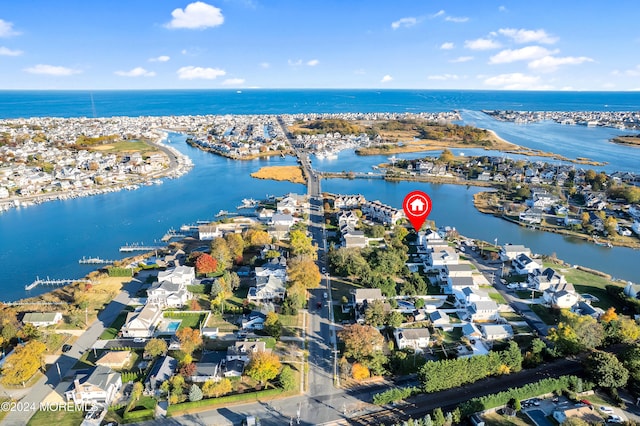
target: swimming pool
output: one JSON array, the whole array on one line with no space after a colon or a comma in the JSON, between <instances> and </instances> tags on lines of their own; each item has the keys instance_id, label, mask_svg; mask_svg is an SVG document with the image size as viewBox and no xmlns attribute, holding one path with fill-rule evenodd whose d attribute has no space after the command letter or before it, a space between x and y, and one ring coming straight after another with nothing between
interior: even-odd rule
<instances>
[{"instance_id":1,"label":"swimming pool","mask_svg":"<svg viewBox=\"0 0 640 426\"><path fill-rule=\"evenodd\" d=\"M174 334L179 328L182 321L180 320L167 320L165 319L158 324L156 331L157 334Z\"/></svg>"},{"instance_id":2,"label":"swimming pool","mask_svg":"<svg viewBox=\"0 0 640 426\"><path fill-rule=\"evenodd\" d=\"M167 331L172 332L172 333L177 331L181 323L181 321L172 321L167 324L166 329Z\"/></svg>"}]
</instances>

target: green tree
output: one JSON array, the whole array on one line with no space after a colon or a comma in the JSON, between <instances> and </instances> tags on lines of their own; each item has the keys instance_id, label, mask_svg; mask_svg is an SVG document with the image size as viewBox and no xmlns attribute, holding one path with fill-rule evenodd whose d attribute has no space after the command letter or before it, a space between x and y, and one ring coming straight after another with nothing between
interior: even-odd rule
<instances>
[{"instance_id":1,"label":"green tree","mask_svg":"<svg viewBox=\"0 0 640 426\"><path fill-rule=\"evenodd\" d=\"M223 238L214 238L211 243L211 249L210 254L213 258L217 260L217 271L220 272L231 268L233 259L232 254L230 250L226 240Z\"/></svg>"},{"instance_id":2,"label":"green tree","mask_svg":"<svg viewBox=\"0 0 640 426\"><path fill-rule=\"evenodd\" d=\"M433 413L433 425L436 426L444 426L445 422L445 418L442 409L438 407L438 408L434 409L432 415Z\"/></svg>"},{"instance_id":3,"label":"green tree","mask_svg":"<svg viewBox=\"0 0 640 426\"><path fill-rule=\"evenodd\" d=\"M593 351L587 358L584 363L585 367L590 379L599 387L610 389L624 387L629 379L629 372L625 367L621 361L619 361L615 355L607 352L597 351Z\"/></svg>"},{"instance_id":4,"label":"green tree","mask_svg":"<svg viewBox=\"0 0 640 426\"><path fill-rule=\"evenodd\" d=\"M361 277L370 275L371 271L371 268L367 261L363 256L359 248L350 248L342 247L338 249L330 248L328 255L328 259L331 266L331 269L336 275L346 277Z\"/></svg>"},{"instance_id":5,"label":"green tree","mask_svg":"<svg viewBox=\"0 0 640 426\"><path fill-rule=\"evenodd\" d=\"M285 391L289 391L294 389L296 385L295 381L295 377L292 369L286 364L282 369L278 377L278 382L279 380L280 385Z\"/></svg>"},{"instance_id":6,"label":"green tree","mask_svg":"<svg viewBox=\"0 0 640 426\"><path fill-rule=\"evenodd\" d=\"M280 321L277 313L273 312L268 312L265 319L264 325L264 329L266 333L275 338L279 340L282 330L282 325Z\"/></svg>"},{"instance_id":7,"label":"green tree","mask_svg":"<svg viewBox=\"0 0 640 426\"><path fill-rule=\"evenodd\" d=\"M385 309L385 305L383 301L379 300L375 300L368 304L364 314L365 318L365 324L378 328L384 325L387 315Z\"/></svg>"},{"instance_id":8,"label":"green tree","mask_svg":"<svg viewBox=\"0 0 640 426\"><path fill-rule=\"evenodd\" d=\"M605 334L603 326L590 316L584 316L578 315L569 311L562 311L562 320L557 327L550 329L548 338L555 346L558 351L564 355L571 354L575 354L582 351L593 349L600 346L604 341Z\"/></svg>"},{"instance_id":9,"label":"green tree","mask_svg":"<svg viewBox=\"0 0 640 426\"><path fill-rule=\"evenodd\" d=\"M242 261L244 248L245 244L242 235L237 233L230 233L225 236L226 243L236 264L240 264Z\"/></svg>"},{"instance_id":10,"label":"green tree","mask_svg":"<svg viewBox=\"0 0 640 426\"><path fill-rule=\"evenodd\" d=\"M184 377L178 374L176 374L169 379L169 381L171 385L171 390L173 394L181 395L184 391L185 381Z\"/></svg>"},{"instance_id":11,"label":"green tree","mask_svg":"<svg viewBox=\"0 0 640 426\"><path fill-rule=\"evenodd\" d=\"M404 321L405 319L403 315L400 312L396 311L391 311L387 316L386 321L386 325L391 328L395 329L400 327Z\"/></svg>"},{"instance_id":12,"label":"green tree","mask_svg":"<svg viewBox=\"0 0 640 426\"><path fill-rule=\"evenodd\" d=\"M151 356L155 357L163 355L167 352L167 342L163 339L154 338L154 339L149 340L145 346L145 352Z\"/></svg>"},{"instance_id":13,"label":"green tree","mask_svg":"<svg viewBox=\"0 0 640 426\"><path fill-rule=\"evenodd\" d=\"M589 426L588 422L578 417L567 417L561 424L561 426Z\"/></svg>"},{"instance_id":14,"label":"green tree","mask_svg":"<svg viewBox=\"0 0 640 426\"><path fill-rule=\"evenodd\" d=\"M279 358L276 354L262 351L254 353L245 371L246 375L259 382L264 385L266 381L274 379L278 375L281 365Z\"/></svg>"},{"instance_id":15,"label":"green tree","mask_svg":"<svg viewBox=\"0 0 640 426\"><path fill-rule=\"evenodd\" d=\"M195 401L199 401L203 399L203 393L201 389L195 383L193 384L192 384L190 388L188 397L190 401L194 402Z\"/></svg>"}]
</instances>

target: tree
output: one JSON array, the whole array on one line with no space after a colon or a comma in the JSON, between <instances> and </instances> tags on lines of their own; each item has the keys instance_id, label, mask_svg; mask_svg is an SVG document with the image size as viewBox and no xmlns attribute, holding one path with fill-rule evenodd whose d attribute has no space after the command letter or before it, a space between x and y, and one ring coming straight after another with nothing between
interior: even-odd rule
<instances>
[{"instance_id":1,"label":"tree","mask_svg":"<svg viewBox=\"0 0 640 426\"><path fill-rule=\"evenodd\" d=\"M286 364L282 369L278 377L278 382L279 380L280 385L285 391L289 391L294 389L296 384L295 381L295 377L292 369Z\"/></svg>"},{"instance_id":2,"label":"tree","mask_svg":"<svg viewBox=\"0 0 640 426\"><path fill-rule=\"evenodd\" d=\"M308 256L313 260L317 260L317 247L313 245L311 237L307 236L306 233L300 230L292 230L289 234L290 238L290 242L291 252L294 256Z\"/></svg>"},{"instance_id":3,"label":"tree","mask_svg":"<svg viewBox=\"0 0 640 426\"><path fill-rule=\"evenodd\" d=\"M218 265L217 272L221 272L231 268L233 260L231 250L230 250L226 240L223 238L214 238L211 243L211 256L218 261Z\"/></svg>"},{"instance_id":4,"label":"tree","mask_svg":"<svg viewBox=\"0 0 640 426\"><path fill-rule=\"evenodd\" d=\"M194 402L195 401L199 401L203 399L203 393L201 389L194 383L191 387L189 391L189 395L188 396L190 401Z\"/></svg>"},{"instance_id":5,"label":"tree","mask_svg":"<svg viewBox=\"0 0 640 426\"><path fill-rule=\"evenodd\" d=\"M278 355L273 353L260 351L253 354L249 363L245 371L246 375L259 382L264 385L266 381L274 379L280 371L281 365Z\"/></svg>"},{"instance_id":6,"label":"tree","mask_svg":"<svg viewBox=\"0 0 640 426\"><path fill-rule=\"evenodd\" d=\"M401 312L395 311L393 311L388 313L387 317L385 322L388 327L393 328L395 329L400 327L404 321L404 317Z\"/></svg>"},{"instance_id":7,"label":"tree","mask_svg":"<svg viewBox=\"0 0 640 426\"><path fill-rule=\"evenodd\" d=\"M144 388L142 382L134 382L131 393L129 405L129 409L130 409L134 407L136 403L142 395Z\"/></svg>"},{"instance_id":8,"label":"tree","mask_svg":"<svg viewBox=\"0 0 640 426\"><path fill-rule=\"evenodd\" d=\"M183 376L179 375L173 375L169 380L171 387L172 393L179 395L183 394L185 384L185 380Z\"/></svg>"},{"instance_id":9,"label":"tree","mask_svg":"<svg viewBox=\"0 0 640 426\"><path fill-rule=\"evenodd\" d=\"M233 390L233 386L231 380L227 378L224 378L216 382L213 380L207 380L204 384L202 389L204 394L208 397L217 397L225 395Z\"/></svg>"},{"instance_id":10,"label":"tree","mask_svg":"<svg viewBox=\"0 0 640 426\"><path fill-rule=\"evenodd\" d=\"M311 257L305 255L303 256L297 256L289 260L287 268L287 275L290 283L299 283L307 289L319 287L318 286L321 280L321 274L316 263Z\"/></svg>"},{"instance_id":11,"label":"tree","mask_svg":"<svg viewBox=\"0 0 640 426\"><path fill-rule=\"evenodd\" d=\"M244 248L245 244L241 234L235 233L230 233L224 236L232 256L236 264L242 263L243 255Z\"/></svg>"},{"instance_id":12,"label":"tree","mask_svg":"<svg viewBox=\"0 0 640 426\"><path fill-rule=\"evenodd\" d=\"M608 216L604 221L604 227L606 232L610 235L615 235L617 232L618 224L616 218L612 216Z\"/></svg>"},{"instance_id":13,"label":"tree","mask_svg":"<svg viewBox=\"0 0 640 426\"><path fill-rule=\"evenodd\" d=\"M442 152L439 158L440 161L446 163L450 163L452 160L453 162L454 157L453 153L448 149L445 148Z\"/></svg>"},{"instance_id":14,"label":"tree","mask_svg":"<svg viewBox=\"0 0 640 426\"><path fill-rule=\"evenodd\" d=\"M282 330L282 325L280 321L277 313L273 312L268 312L264 324L264 330L271 336L279 340Z\"/></svg>"},{"instance_id":15,"label":"tree","mask_svg":"<svg viewBox=\"0 0 640 426\"><path fill-rule=\"evenodd\" d=\"M578 315L569 311L562 311L562 320L556 328L550 329L548 338L555 346L557 350L564 355L571 354L575 354L584 350L594 349L602 344L605 336L603 326L590 316L584 316Z\"/></svg>"},{"instance_id":16,"label":"tree","mask_svg":"<svg viewBox=\"0 0 640 426\"><path fill-rule=\"evenodd\" d=\"M615 311L615 307L609 307L605 312L605 313L600 316L600 321L603 322L607 322L614 321L618 319L618 315Z\"/></svg>"},{"instance_id":17,"label":"tree","mask_svg":"<svg viewBox=\"0 0 640 426\"><path fill-rule=\"evenodd\" d=\"M588 422L578 417L567 417L561 424L561 426L589 426Z\"/></svg>"},{"instance_id":18,"label":"tree","mask_svg":"<svg viewBox=\"0 0 640 426\"><path fill-rule=\"evenodd\" d=\"M445 422L445 418L442 409L438 407L438 408L434 409L432 415L433 413L433 425L436 426L444 426Z\"/></svg>"},{"instance_id":19,"label":"tree","mask_svg":"<svg viewBox=\"0 0 640 426\"><path fill-rule=\"evenodd\" d=\"M593 351L587 358L584 363L585 369L589 375L590 379L598 386L604 388L611 389L625 386L629 378L629 372L625 367L621 361L619 361L615 355L607 352L597 351Z\"/></svg>"},{"instance_id":20,"label":"tree","mask_svg":"<svg viewBox=\"0 0 640 426\"><path fill-rule=\"evenodd\" d=\"M163 339L154 338L154 339L149 340L145 346L145 352L151 356L155 357L163 355L167 352L167 342Z\"/></svg>"},{"instance_id":21,"label":"tree","mask_svg":"<svg viewBox=\"0 0 640 426\"><path fill-rule=\"evenodd\" d=\"M3 384L12 385L23 384L28 380L44 365L44 354L46 347L44 343L33 340L22 346L17 346L12 354L6 357L5 362L2 368L2 378L1 380Z\"/></svg>"},{"instance_id":22,"label":"tree","mask_svg":"<svg viewBox=\"0 0 640 426\"><path fill-rule=\"evenodd\" d=\"M218 267L218 261L210 255L206 253L201 253L197 258L195 264L196 272L199 274L209 274L217 271Z\"/></svg>"},{"instance_id":23,"label":"tree","mask_svg":"<svg viewBox=\"0 0 640 426\"><path fill-rule=\"evenodd\" d=\"M384 302L380 300L375 300L368 304L364 314L365 318L365 324L372 326L377 328L382 326L385 322L387 316L385 311Z\"/></svg>"},{"instance_id":24,"label":"tree","mask_svg":"<svg viewBox=\"0 0 640 426\"><path fill-rule=\"evenodd\" d=\"M196 364L192 362L188 362L181 366L179 370L179 374L186 378L190 378L191 376L195 375L197 368Z\"/></svg>"},{"instance_id":25,"label":"tree","mask_svg":"<svg viewBox=\"0 0 640 426\"><path fill-rule=\"evenodd\" d=\"M359 363L354 363L352 367L352 375L353 379L359 381L370 377L370 372L368 368L364 365Z\"/></svg>"},{"instance_id":26,"label":"tree","mask_svg":"<svg viewBox=\"0 0 640 426\"><path fill-rule=\"evenodd\" d=\"M195 349L197 349L202 343L202 338L199 330L195 330L189 327L184 328L180 329L175 333L180 342L180 346L181 350L187 354L191 355Z\"/></svg>"},{"instance_id":27,"label":"tree","mask_svg":"<svg viewBox=\"0 0 640 426\"><path fill-rule=\"evenodd\" d=\"M249 229L245 234L245 241L246 245L253 246L262 246L270 244L272 241L272 239L267 232L261 230L253 229Z\"/></svg>"},{"instance_id":28,"label":"tree","mask_svg":"<svg viewBox=\"0 0 640 426\"><path fill-rule=\"evenodd\" d=\"M374 351L382 347L384 339L378 330L373 327L366 325L354 324L346 326L338 332L338 337L344 342L345 346L344 354L348 357L354 358L358 362L363 362L374 353Z\"/></svg>"}]
</instances>

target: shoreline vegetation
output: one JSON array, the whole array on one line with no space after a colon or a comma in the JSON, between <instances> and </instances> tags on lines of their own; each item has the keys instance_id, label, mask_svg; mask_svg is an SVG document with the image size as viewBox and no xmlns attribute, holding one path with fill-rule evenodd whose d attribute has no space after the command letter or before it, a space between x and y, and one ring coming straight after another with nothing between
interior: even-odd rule
<instances>
[{"instance_id":1,"label":"shoreline vegetation","mask_svg":"<svg viewBox=\"0 0 640 426\"><path fill-rule=\"evenodd\" d=\"M493 216L510 222L520 226L544 232L549 232L563 235L579 239L590 242L595 243L594 237L581 232L550 225L535 224L535 225L521 222L515 218L509 217L495 204L491 202L490 197L495 195L496 191L484 191L473 194L474 207L480 212L484 214L489 214ZM614 246L636 249L640 249L640 241L634 237L627 237L618 236L607 238L607 242Z\"/></svg>"},{"instance_id":2,"label":"shoreline vegetation","mask_svg":"<svg viewBox=\"0 0 640 426\"><path fill-rule=\"evenodd\" d=\"M301 168L298 166L266 166L251 174L251 177L259 179L279 181L286 181L299 184L305 184L306 180L304 179Z\"/></svg>"},{"instance_id":3,"label":"shoreline vegetation","mask_svg":"<svg viewBox=\"0 0 640 426\"><path fill-rule=\"evenodd\" d=\"M640 148L640 135L628 135L626 136L622 136L611 139L611 142L617 144L634 147L639 148Z\"/></svg>"}]
</instances>

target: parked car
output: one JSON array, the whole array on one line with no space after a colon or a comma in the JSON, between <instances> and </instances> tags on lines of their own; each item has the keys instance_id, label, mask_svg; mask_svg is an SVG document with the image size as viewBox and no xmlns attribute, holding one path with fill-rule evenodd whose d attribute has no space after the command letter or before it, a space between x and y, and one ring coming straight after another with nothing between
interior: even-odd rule
<instances>
[{"instance_id":1,"label":"parked car","mask_svg":"<svg viewBox=\"0 0 640 426\"><path fill-rule=\"evenodd\" d=\"M599 409L601 412L612 415L614 414L614 410L610 407L604 406L600 406Z\"/></svg>"},{"instance_id":2,"label":"parked car","mask_svg":"<svg viewBox=\"0 0 640 426\"><path fill-rule=\"evenodd\" d=\"M63 353L65 353L69 351L72 347L72 346L68 344L64 344L61 349Z\"/></svg>"},{"instance_id":3,"label":"parked car","mask_svg":"<svg viewBox=\"0 0 640 426\"><path fill-rule=\"evenodd\" d=\"M620 416L616 415L611 415L606 419L607 423L614 423L619 424L623 423L623 421Z\"/></svg>"},{"instance_id":4,"label":"parked car","mask_svg":"<svg viewBox=\"0 0 640 426\"><path fill-rule=\"evenodd\" d=\"M135 343L143 343L147 340L144 338L134 338L133 341Z\"/></svg>"},{"instance_id":5,"label":"parked car","mask_svg":"<svg viewBox=\"0 0 640 426\"><path fill-rule=\"evenodd\" d=\"M324 299L327 299L328 298L328 294L329 293L325 292L323 294Z\"/></svg>"}]
</instances>

